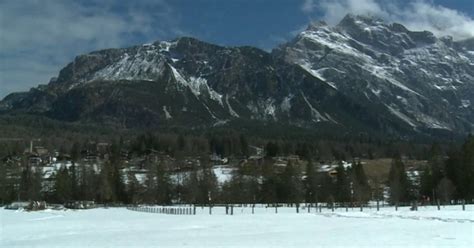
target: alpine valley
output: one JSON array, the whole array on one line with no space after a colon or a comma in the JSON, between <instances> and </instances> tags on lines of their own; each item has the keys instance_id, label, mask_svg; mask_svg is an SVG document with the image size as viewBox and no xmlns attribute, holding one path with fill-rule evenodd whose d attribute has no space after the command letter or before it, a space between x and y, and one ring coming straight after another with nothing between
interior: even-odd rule
<instances>
[{"instance_id":1,"label":"alpine valley","mask_svg":"<svg viewBox=\"0 0 474 248\"><path fill-rule=\"evenodd\" d=\"M276 48L270 53L253 47L224 47L185 37L169 41L162 41L126 48L101 50L78 56L46 85L41 85L26 92L10 94L0 102L0 118L19 116L34 116L66 123L89 124L131 129L175 127L192 129L216 127L240 127L245 123L266 126L276 125L311 131L324 130L342 133L374 133L398 137L417 135L433 136L442 135L465 135L474 129L474 38L466 40L454 40L450 37L436 37L428 31L411 31L397 23L389 24L375 17L347 15L337 26L331 26L321 22L312 23L291 41Z\"/></svg>"}]
</instances>

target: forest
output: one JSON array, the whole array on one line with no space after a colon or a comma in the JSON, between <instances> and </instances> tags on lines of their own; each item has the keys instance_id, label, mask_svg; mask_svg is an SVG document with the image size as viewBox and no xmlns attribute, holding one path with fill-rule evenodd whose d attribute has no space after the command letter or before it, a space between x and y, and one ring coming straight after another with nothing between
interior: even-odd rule
<instances>
[{"instance_id":1,"label":"forest","mask_svg":"<svg viewBox=\"0 0 474 248\"><path fill-rule=\"evenodd\" d=\"M148 132L137 135L130 134L118 137L69 135L44 138L37 142L45 152L41 163L34 162L42 156L26 149L30 141L26 139L10 140L6 139L0 142L0 202L4 204L15 201L43 200L47 202L61 204L73 201L93 201L104 204L241 204L264 203L268 204L283 203L293 204L302 203L321 203L345 205L360 205L372 201L382 201L392 204L409 204L414 201L425 204L452 203L461 201L472 202L474 198L474 138L471 134L460 144L455 143L443 144L435 142L428 144L399 141L373 140L363 137L332 141L328 140L272 139L250 136L235 131L210 133L202 135ZM379 158L391 158L390 169L386 178L369 178L365 163ZM212 156L227 159L226 166L232 170L229 180L220 183L214 169L220 162L211 159ZM413 178L409 176L407 160L425 161L415 169L417 177ZM44 168L53 162L45 162L53 158L59 166L46 177ZM322 171L322 165L335 164L334 171ZM286 161L283 166L277 163L278 159ZM143 176L140 181L137 175L138 170ZM345 166L343 161L348 161L352 166Z\"/></svg>"}]
</instances>

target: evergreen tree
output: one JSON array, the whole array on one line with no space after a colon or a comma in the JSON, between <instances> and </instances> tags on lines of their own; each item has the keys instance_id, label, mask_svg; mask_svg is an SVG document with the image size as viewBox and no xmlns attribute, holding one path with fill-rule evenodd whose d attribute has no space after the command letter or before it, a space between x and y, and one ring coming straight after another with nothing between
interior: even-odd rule
<instances>
[{"instance_id":1,"label":"evergreen tree","mask_svg":"<svg viewBox=\"0 0 474 248\"><path fill-rule=\"evenodd\" d=\"M390 199L392 204L398 204L401 202L407 203L414 198L410 191L412 188L407 176L404 164L399 156L392 160L392 162L389 174Z\"/></svg>"},{"instance_id":2,"label":"evergreen tree","mask_svg":"<svg viewBox=\"0 0 474 248\"><path fill-rule=\"evenodd\" d=\"M355 160L353 163L352 171L351 169L352 175L353 180L352 178L354 196L356 200L363 203L368 201L369 199L370 201L371 194L371 190L368 181L368 179L365 173L363 166L359 160L356 164Z\"/></svg>"},{"instance_id":3,"label":"evergreen tree","mask_svg":"<svg viewBox=\"0 0 474 248\"><path fill-rule=\"evenodd\" d=\"M127 198L127 203L136 204L140 202L139 200L140 198L140 185L138 181L135 176L135 174L131 171L130 170L127 174L127 182L126 186Z\"/></svg>"},{"instance_id":4,"label":"evergreen tree","mask_svg":"<svg viewBox=\"0 0 474 248\"><path fill-rule=\"evenodd\" d=\"M474 135L469 135L462 147L462 160L463 168L465 172L461 183L465 189L462 195L463 199L471 201L474 199Z\"/></svg>"},{"instance_id":5,"label":"evergreen tree","mask_svg":"<svg viewBox=\"0 0 474 248\"><path fill-rule=\"evenodd\" d=\"M167 173L163 162L161 162L157 164L156 169L156 202L163 205L170 204L172 199L172 185L171 180L168 173Z\"/></svg>"},{"instance_id":6,"label":"evergreen tree","mask_svg":"<svg viewBox=\"0 0 474 248\"><path fill-rule=\"evenodd\" d=\"M276 187L277 189L278 179L276 175L275 176L273 162L270 158L265 158L263 163L262 174L262 182L260 198L263 203L267 203L268 204L277 202Z\"/></svg>"},{"instance_id":7,"label":"evergreen tree","mask_svg":"<svg viewBox=\"0 0 474 248\"><path fill-rule=\"evenodd\" d=\"M420 183L420 193L422 196L432 198L435 188L435 186L432 173L430 168L427 165L421 174ZM436 199L431 199L434 200Z\"/></svg>"},{"instance_id":8,"label":"evergreen tree","mask_svg":"<svg viewBox=\"0 0 474 248\"><path fill-rule=\"evenodd\" d=\"M42 199L42 193L41 195L42 187L42 174L40 170L36 170L29 165L28 162L24 161L24 166L22 170L20 178L19 193L19 198L22 200L38 200Z\"/></svg>"},{"instance_id":9,"label":"evergreen tree","mask_svg":"<svg viewBox=\"0 0 474 248\"><path fill-rule=\"evenodd\" d=\"M67 168L68 167L61 167L57 173L55 179L54 189L55 193L55 198L57 202L62 203L72 200L73 195L72 194L72 188L71 177Z\"/></svg>"},{"instance_id":10,"label":"evergreen tree","mask_svg":"<svg viewBox=\"0 0 474 248\"><path fill-rule=\"evenodd\" d=\"M78 199L83 200L96 200L96 196L97 190L99 186L98 184L98 180L97 176L93 170L84 164L81 163L78 168L79 168L78 173Z\"/></svg>"},{"instance_id":11,"label":"evergreen tree","mask_svg":"<svg viewBox=\"0 0 474 248\"><path fill-rule=\"evenodd\" d=\"M78 198L78 184L77 175L76 166L75 162L73 162L70 168L71 189L71 198L77 200Z\"/></svg>"},{"instance_id":12,"label":"evergreen tree","mask_svg":"<svg viewBox=\"0 0 474 248\"><path fill-rule=\"evenodd\" d=\"M304 183L305 187L305 192L306 202L310 203L314 203L317 202L318 198L318 188L316 174L315 167L312 161L308 159L308 163L306 167L305 179Z\"/></svg>"},{"instance_id":13,"label":"evergreen tree","mask_svg":"<svg viewBox=\"0 0 474 248\"><path fill-rule=\"evenodd\" d=\"M280 152L280 148L278 144L279 143L273 142L268 142L265 148L267 158L268 157L273 157L277 156Z\"/></svg>"},{"instance_id":14,"label":"evergreen tree","mask_svg":"<svg viewBox=\"0 0 474 248\"><path fill-rule=\"evenodd\" d=\"M213 171L213 170L208 161L207 156L201 156L200 165L201 163L201 176L199 179L199 190L198 201L199 203L212 204L215 200L218 195L218 185L217 178Z\"/></svg>"},{"instance_id":15,"label":"evergreen tree","mask_svg":"<svg viewBox=\"0 0 474 248\"><path fill-rule=\"evenodd\" d=\"M241 154L246 157L249 155L249 147L248 142L246 138L242 133L239 138L240 144L240 146Z\"/></svg>"},{"instance_id":16,"label":"evergreen tree","mask_svg":"<svg viewBox=\"0 0 474 248\"><path fill-rule=\"evenodd\" d=\"M342 163L340 161L339 165L336 170L337 173L336 178L336 195L335 200L340 203L349 202L351 201L350 182L348 177L347 172Z\"/></svg>"},{"instance_id":17,"label":"evergreen tree","mask_svg":"<svg viewBox=\"0 0 474 248\"><path fill-rule=\"evenodd\" d=\"M194 204L198 202L199 189L198 186L199 185L198 170L197 168L193 166L193 168L188 175L184 178L183 187L183 198L184 202L188 203L192 203Z\"/></svg>"},{"instance_id":18,"label":"evergreen tree","mask_svg":"<svg viewBox=\"0 0 474 248\"><path fill-rule=\"evenodd\" d=\"M429 152L429 157L428 164L431 171L431 180L434 186L438 185L441 180L445 175L445 165L443 153L439 144L435 143L434 143L431 148Z\"/></svg>"},{"instance_id":19,"label":"evergreen tree","mask_svg":"<svg viewBox=\"0 0 474 248\"><path fill-rule=\"evenodd\" d=\"M146 173L145 184L145 189L144 193L143 198L146 203L156 203L156 199L155 198L156 194L154 193L157 191L156 178L155 180L156 173L152 170L156 168L149 168Z\"/></svg>"},{"instance_id":20,"label":"evergreen tree","mask_svg":"<svg viewBox=\"0 0 474 248\"><path fill-rule=\"evenodd\" d=\"M300 203L302 196L302 191L303 187L300 174L297 167L295 166L289 161L285 169L281 175L279 182L278 198L280 202L291 203Z\"/></svg>"},{"instance_id":21,"label":"evergreen tree","mask_svg":"<svg viewBox=\"0 0 474 248\"><path fill-rule=\"evenodd\" d=\"M104 164L99 174L98 191L98 195L97 197L101 203L110 203L116 201L116 196L114 195L114 191L113 186L111 182L112 169L108 163Z\"/></svg>"}]
</instances>

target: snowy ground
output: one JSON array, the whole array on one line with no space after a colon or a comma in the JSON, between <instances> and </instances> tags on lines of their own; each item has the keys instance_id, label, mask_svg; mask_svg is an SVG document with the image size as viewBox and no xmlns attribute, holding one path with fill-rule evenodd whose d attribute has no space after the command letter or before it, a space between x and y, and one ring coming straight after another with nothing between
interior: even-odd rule
<instances>
[{"instance_id":1,"label":"snowy ground","mask_svg":"<svg viewBox=\"0 0 474 248\"><path fill-rule=\"evenodd\" d=\"M420 207L419 211L413 212L401 207L397 212L392 208L385 208L378 212L373 209L365 209L363 213L356 209L350 210L337 209L334 213L327 209L323 209L322 213L315 213L314 209L308 214L306 209L297 214L294 208L279 208L277 215L274 208L255 207L255 214L251 215L251 208L234 208L234 216L226 215L224 208L213 208L213 215L209 217L208 210L199 208L197 215L170 215L132 211L122 208L98 209L74 211L57 211L49 210L37 212L29 212L6 210L0 209L0 247L474 247L474 206L467 206L466 211L462 211L460 206L444 207L440 212L432 207Z\"/></svg>"}]
</instances>

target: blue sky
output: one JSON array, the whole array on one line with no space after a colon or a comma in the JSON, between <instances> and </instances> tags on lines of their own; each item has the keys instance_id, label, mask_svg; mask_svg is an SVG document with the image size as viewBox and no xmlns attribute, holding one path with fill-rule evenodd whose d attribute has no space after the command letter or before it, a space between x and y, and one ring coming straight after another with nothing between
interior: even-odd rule
<instances>
[{"instance_id":1,"label":"blue sky","mask_svg":"<svg viewBox=\"0 0 474 248\"><path fill-rule=\"evenodd\" d=\"M182 36L191 36L210 42L228 46L253 45L269 51L277 45L291 39L312 20L325 20L331 24L335 24L347 13L378 15L390 22L394 21L402 23L412 29L430 30L439 36L450 35L458 39L474 36L474 5L471 0L397 0L393 1L373 0L191 0L138 0L134 1L94 0L1 0L0 5L0 98L12 92L26 90L41 83L46 83L77 55L99 49L114 47L124 47L159 40L167 40Z\"/></svg>"}]
</instances>

